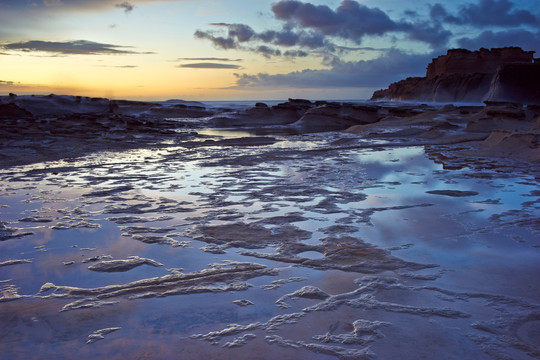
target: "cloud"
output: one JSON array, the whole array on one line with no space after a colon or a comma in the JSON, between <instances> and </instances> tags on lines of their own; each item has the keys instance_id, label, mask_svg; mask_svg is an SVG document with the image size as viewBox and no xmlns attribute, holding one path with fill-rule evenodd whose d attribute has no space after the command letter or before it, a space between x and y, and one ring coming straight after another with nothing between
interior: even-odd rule
<instances>
[{"instance_id":1,"label":"cloud","mask_svg":"<svg viewBox=\"0 0 540 360\"><path fill-rule=\"evenodd\" d=\"M177 61L211 61L230 62L239 62L243 60L241 59L219 58L215 57L214 57L211 57L207 58L178 58Z\"/></svg>"},{"instance_id":2,"label":"cloud","mask_svg":"<svg viewBox=\"0 0 540 360\"><path fill-rule=\"evenodd\" d=\"M126 14L132 11L134 11L133 10L135 6L132 4L126 1L124 1L124 2L116 4L115 3L115 7L119 8L124 9L124 10Z\"/></svg>"},{"instance_id":3,"label":"cloud","mask_svg":"<svg viewBox=\"0 0 540 360\"><path fill-rule=\"evenodd\" d=\"M459 23L461 20L457 17L450 14L448 12L445 7L441 4L437 3L433 5L429 5L430 10L429 13L430 19L436 21L442 21L452 23Z\"/></svg>"},{"instance_id":4,"label":"cloud","mask_svg":"<svg viewBox=\"0 0 540 360\"><path fill-rule=\"evenodd\" d=\"M199 30L197 30L194 35L196 38L203 39L207 39L211 41L217 48L228 49L234 49L238 47L238 45L233 38L227 38L219 36L215 36L212 32L206 32Z\"/></svg>"},{"instance_id":5,"label":"cloud","mask_svg":"<svg viewBox=\"0 0 540 360\"><path fill-rule=\"evenodd\" d=\"M216 48L227 49L242 49L257 52L265 56L270 55L272 52L279 56L281 52L275 51L271 51L268 45L289 47L298 46L312 49L319 48L330 44L324 40L323 34L311 33L303 31L296 32L286 29L279 31L270 30L259 33L255 32L249 25L239 24L214 23L209 25L218 27L226 31L226 35L222 32L197 30L194 35L197 38L210 40ZM247 46L247 44L254 44L255 46Z\"/></svg>"},{"instance_id":6,"label":"cloud","mask_svg":"<svg viewBox=\"0 0 540 360\"><path fill-rule=\"evenodd\" d=\"M450 14L441 4L436 4L431 7L431 16L436 19L455 24L468 25L475 27L493 26L502 27L527 25L536 27L540 27L540 14L535 14L528 10L516 8L516 4L509 0L478 0L478 3L470 3L462 5L459 10L455 15Z\"/></svg>"},{"instance_id":7,"label":"cloud","mask_svg":"<svg viewBox=\"0 0 540 360\"><path fill-rule=\"evenodd\" d=\"M229 25L225 25L228 27L229 37L231 38L235 38L240 42L245 42L249 41L255 36L255 32L250 26L242 24L231 24Z\"/></svg>"},{"instance_id":8,"label":"cloud","mask_svg":"<svg viewBox=\"0 0 540 360\"><path fill-rule=\"evenodd\" d=\"M311 49L321 48L325 46L329 45L322 34L314 32L308 32L302 30L295 32L290 29L286 28L280 31L266 31L257 35L256 39L279 46L287 46L285 47L299 46Z\"/></svg>"},{"instance_id":9,"label":"cloud","mask_svg":"<svg viewBox=\"0 0 540 360\"><path fill-rule=\"evenodd\" d=\"M325 35L334 36L360 43L362 39L365 35L381 35L390 31L394 31L402 29L404 25L391 20L389 16L381 10L377 8L370 8L355 1L351 0L343 0L340 6L335 10L330 9L327 5L321 5L317 6L310 3L304 3L294 0L282 0L272 6L272 10L276 18L280 20L287 21L289 26L294 27L306 28L315 30Z\"/></svg>"},{"instance_id":10,"label":"cloud","mask_svg":"<svg viewBox=\"0 0 540 360\"><path fill-rule=\"evenodd\" d=\"M9 86L14 85L14 82L12 81L8 81L0 80L0 86Z\"/></svg>"},{"instance_id":11,"label":"cloud","mask_svg":"<svg viewBox=\"0 0 540 360\"><path fill-rule=\"evenodd\" d=\"M515 4L508 0L480 0L478 4L467 4L460 10L459 15L463 18L466 23L478 26L488 25L507 26L514 26L527 24L530 25L540 25L537 16L530 12L531 11L516 9L514 8Z\"/></svg>"},{"instance_id":12,"label":"cloud","mask_svg":"<svg viewBox=\"0 0 540 360\"><path fill-rule=\"evenodd\" d=\"M260 33L255 32L252 28L247 25L239 24L213 23L212 25L226 31L226 35L222 33L218 33L214 31L207 31L197 30L194 35L197 38L210 40L217 49L239 49L252 52L257 53L267 58L284 55L289 57L300 56L307 56L307 52L298 49L294 49L283 52L274 46L292 47L298 45L310 48L317 47L321 47L325 44L321 36L311 36L305 33L298 34L285 30L280 32L276 31L267 31Z\"/></svg>"},{"instance_id":13,"label":"cloud","mask_svg":"<svg viewBox=\"0 0 540 360\"><path fill-rule=\"evenodd\" d=\"M56 55L107 55L130 54L152 54L148 52L144 53L128 50L133 47L100 43L84 40L80 40L61 42L56 42L36 40L31 41L2 44L1 46L4 50L13 51L36 52L41 52L52 53Z\"/></svg>"},{"instance_id":14,"label":"cloud","mask_svg":"<svg viewBox=\"0 0 540 360\"><path fill-rule=\"evenodd\" d=\"M216 29L207 31L197 30L195 34L197 38L209 40L219 49L236 49L254 52L266 57L304 55L307 49L314 52L323 50L334 54L348 44L353 43L361 45L367 37L380 36L387 36L388 41L396 43L400 39L409 39L421 44L426 44L433 50L445 48L452 42L456 42L455 35L464 31L478 36L477 31L470 31L470 26L479 30L491 31L495 28L540 28L540 15L537 11L520 7L525 5L509 0L476 0L452 7L438 3L428 5L425 12L421 12L417 9L403 9L402 19L392 19L388 13L376 7L369 7L356 0L344 0L335 8L325 5L318 5L298 0L280 0L272 5L271 10L274 18L281 23L282 29L271 29L258 32L246 24L211 23ZM516 41L530 46L530 41ZM479 36L479 40L487 36Z\"/></svg>"},{"instance_id":15,"label":"cloud","mask_svg":"<svg viewBox=\"0 0 540 360\"><path fill-rule=\"evenodd\" d=\"M273 56L281 56L282 53L281 52L279 49L271 48L265 45L260 45L253 50L265 57L269 58Z\"/></svg>"},{"instance_id":16,"label":"cloud","mask_svg":"<svg viewBox=\"0 0 540 360\"><path fill-rule=\"evenodd\" d=\"M415 11L405 10L405 14L408 20L395 21L379 8L371 8L352 0L343 0L340 6L334 10L324 5L317 6L310 3L305 3L295 0L282 0L272 6L272 10L276 18L286 22L286 27L290 33L294 29L305 34L307 29L311 31L309 35L312 41L318 36L317 40L309 42L296 41L293 45L299 45L303 47L313 47L332 46L325 37L331 37L337 39L347 40L360 44L366 36L381 35L392 33L403 33L410 39L428 44L434 48L446 45L451 37L452 32L444 28L443 24L436 19L442 18L453 20L442 5L438 4L431 7L431 17L426 20L418 19L420 15Z\"/></svg>"},{"instance_id":17,"label":"cloud","mask_svg":"<svg viewBox=\"0 0 540 360\"><path fill-rule=\"evenodd\" d=\"M432 23L425 21L417 22L408 30L407 35L410 39L415 40L429 44L434 48L441 46L445 46L448 42L452 35L450 31L443 28L441 24L437 23Z\"/></svg>"},{"instance_id":18,"label":"cloud","mask_svg":"<svg viewBox=\"0 0 540 360\"><path fill-rule=\"evenodd\" d=\"M255 75L241 74L236 74L237 82L234 88L264 88L268 87L281 88L341 88L345 87L360 88L377 88L386 87L389 83L397 81L408 76L425 76L425 65L434 57L434 53L418 55L409 55L394 49L385 53L385 55L377 59L352 62L342 61L334 58L330 69L316 70L307 69L283 74L272 75L261 73Z\"/></svg>"},{"instance_id":19,"label":"cloud","mask_svg":"<svg viewBox=\"0 0 540 360\"><path fill-rule=\"evenodd\" d=\"M457 40L458 46L469 49L476 49L482 47L492 48L495 47L518 46L526 50L531 50L540 53L540 32L533 32L522 29L513 29L509 30L505 30L496 32L489 30L483 32L476 37L464 37Z\"/></svg>"},{"instance_id":20,"label":"cloud","mask_svg":"<svg viewBox=\"0 0 540 360\"><path fill-rule=\"evenodd\" d=\"M288 50L284 52L283 55L287 57L307 57L309 54L307 52L300 50Z\"/></svg>"},{"instance_id":21,"label":"cloud","mask_svg":"<svg viewBox=\"0 0 540 360\"><path fill-rule=\"evenodd\" d=\"M445 29L440 18L449 16L442 5L433 6L431 10L433 17L426 20L418 19L419 15L415 13L414 21L395 21L379 8L371 8L352 0L343 0L337 8L333 9L325 5L315 5L295 0L280 0L271 7L275 19L282 22L282 28L278 30L268 30L257 32L247 24L211 23L215 30L197 30L194 34L196 38L210 40L217 49L238 49L256 52L266 57L280 56L286 53L292 55L297 54L303 56L307 50L319 50L323 49L329 52L333 52L340 47L340 42L352 42L360 45L366 36L378 36L394 33L402 33L410 39L430 45L434 49L446 45L452 35L451 31ZM282 47L289 48L297 47L283 52Z\"/></svg>"},{"instance_id":22,"label":"cloud","mask_svg":"<svg viewBox=\"0 0 540 360\"><path fill-rule=\"evenodd\" d=\"M238 65L230 64L217 63L205 62L201 62L203 63L199 63L181 64L176 67L184 68L203 69L238 69L242 68Z\"/></svg>"}]
</instances>

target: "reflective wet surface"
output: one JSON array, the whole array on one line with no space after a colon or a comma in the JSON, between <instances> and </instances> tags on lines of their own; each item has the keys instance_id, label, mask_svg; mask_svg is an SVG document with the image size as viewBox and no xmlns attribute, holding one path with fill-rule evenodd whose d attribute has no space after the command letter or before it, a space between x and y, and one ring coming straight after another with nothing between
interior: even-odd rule
<instances>
[{"instance_id":1,"label":"reflective wet surface","mask_svg":"<svg viewBox=\"0 0 540 360\"><path fill-rule=\"evenodd\" d=\"M249 146L221 146L218 141L251 135L224 132L202 131L200 141L214 140L207 145L166 144L160 148L96 153L77 159L9 168L0 171L0 357L16 359L55 357L159 359L177 358L248 359L393 359L445 358L450 359L540 359L540 274L540 193L537 167L521 163L506 163L448 169L425 154L424 147L403 147L379 142L372 148L366 140L340 133L276 136L276 142Z\"/></svg>"}]
</instances>

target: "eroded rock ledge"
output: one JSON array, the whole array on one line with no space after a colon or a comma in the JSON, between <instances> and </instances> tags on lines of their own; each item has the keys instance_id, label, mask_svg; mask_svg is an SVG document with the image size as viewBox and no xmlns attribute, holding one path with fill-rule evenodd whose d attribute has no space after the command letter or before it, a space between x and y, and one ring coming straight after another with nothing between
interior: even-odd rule
<instances>
[{"instance_id":1,"label":"eroded rock ledge","mask_svg":"<svg viewBox=\"0 0 540 360\"><path fill-rule=\"evenodd\" d=\"M190 149L204 147L270 146L289 135L333 131L349 131L367 140L363 147L387 146L391 142L394 146L416 145L433 146L467 144L476 146L467 156L503 156L529 161L540 161L540 105L498 101L486 101L482 104L457 106L451 105L387 102L335 102L292 99L274 106L259 103L248 109L230 109L178 104L154 103L83 98L72 96L10 96L0 98L0 168L52 160L75 158L93 152L146 147L151 148L178 146ZM523 79L527 76L518 69L522 66L536 66L540 64L514 63L497 72L498 78L513 79L517 88L512 94L534 94L525 87L519 87L519 76L511 76L512 71L517 71ZM226 128L244 132L248 135L229 138L206 135L200 130ZM491 87L494 94L506 94L511 80L504 80L508 87ZM342 148L348 144L338 143L328 145L334 148ZM446 80L462 75L454 73L446 76ZM437 71L432 79L440 79ZM463 91L470 89L467 84Z\"/></svg>"}]
</instances>

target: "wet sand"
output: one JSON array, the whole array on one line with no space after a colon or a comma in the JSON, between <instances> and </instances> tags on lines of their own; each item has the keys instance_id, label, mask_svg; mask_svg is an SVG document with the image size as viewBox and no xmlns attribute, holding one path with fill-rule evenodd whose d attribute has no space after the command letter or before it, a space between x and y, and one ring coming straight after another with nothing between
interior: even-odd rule
<instances>
[{"instance_id":1,"label":"wet sand","mask_svg":"<svg viewBox=\"0 0 540 360\"><path fill-rule=\"evenodd\" d=\"M276 128L243 126L230 130L203 130L204 119L170 133L143 133L129 147L99 136L100 141L84 140L81 153L63 155L52 148L77 144L61 142L56 134L48 134L56 140L37 144L59 155L46 160L16 153L25 145L12 137L13 149L3 148L4 162L0 174L0 357L14 359L63 358L102 358L217 359L409 359L430 358L467 359L540 359L540 288L537 284L540 271L540 197L538 164L529 156L504 156L489 147L492 130L464 131L472 122L463 120L463 109L447 108L428 115L422 112L397 119L362 125L343 131L285 132L281 123ZM530 131L534 118L522 127ZM445 136L435 136L434 125Z\"/></svg>"}]
</instances>

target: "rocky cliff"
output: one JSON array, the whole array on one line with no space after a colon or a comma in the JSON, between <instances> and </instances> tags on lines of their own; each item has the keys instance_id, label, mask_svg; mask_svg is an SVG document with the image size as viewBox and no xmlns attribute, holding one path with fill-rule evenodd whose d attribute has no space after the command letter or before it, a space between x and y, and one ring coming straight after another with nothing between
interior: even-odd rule
<instances>
[{"instance_id":1,"label":"rocky cliff","mask_svg":"<svg viewBox=\"0 0 540 360\"><path fill-rule=\"evenodd\" d=\"M540 63L533 58L534 52L515 47L483 49L476 51L457 49L449 50L446 54L432 60L427 68L425 77L408 78L392 84L386 89L376 91L372 96L372 100L387 99L392 100L414 100L444 102L480 102L485 100L498 101L515 101L525 103L540 103Z\"/></svg>"},{"instance_id":2,"label":"rocky cliff","mask_svg":"<svg viewBox=\"0 0 540 360\"><path fill-rule=\"evenodd\" d=\"M426 72L426 78L432 78L441 75L468 73L487 73L491 74L495 73L500 66L512 63L533 63L533 57L534 51L524 51L518 47L508 47L504 48L494 48L490 50L483 48L477 51L471 51L464 49L454 49L448 50L446 55L443 55L436 58L428 65Z\"/></svg>"},{"instance_id":3,"label":"rocky cliff","mask_svg":"<svg viewBox=\"0 0 540 360\"><path fill-rule=\"evenodd\" d=\"M490 85L490 89L485 100L498 101L508 101L525 103L530 104L540 104L540 62L527 64L521 63L508 64L500 68L494 76Z\"/></svg>"}]
</instances>

